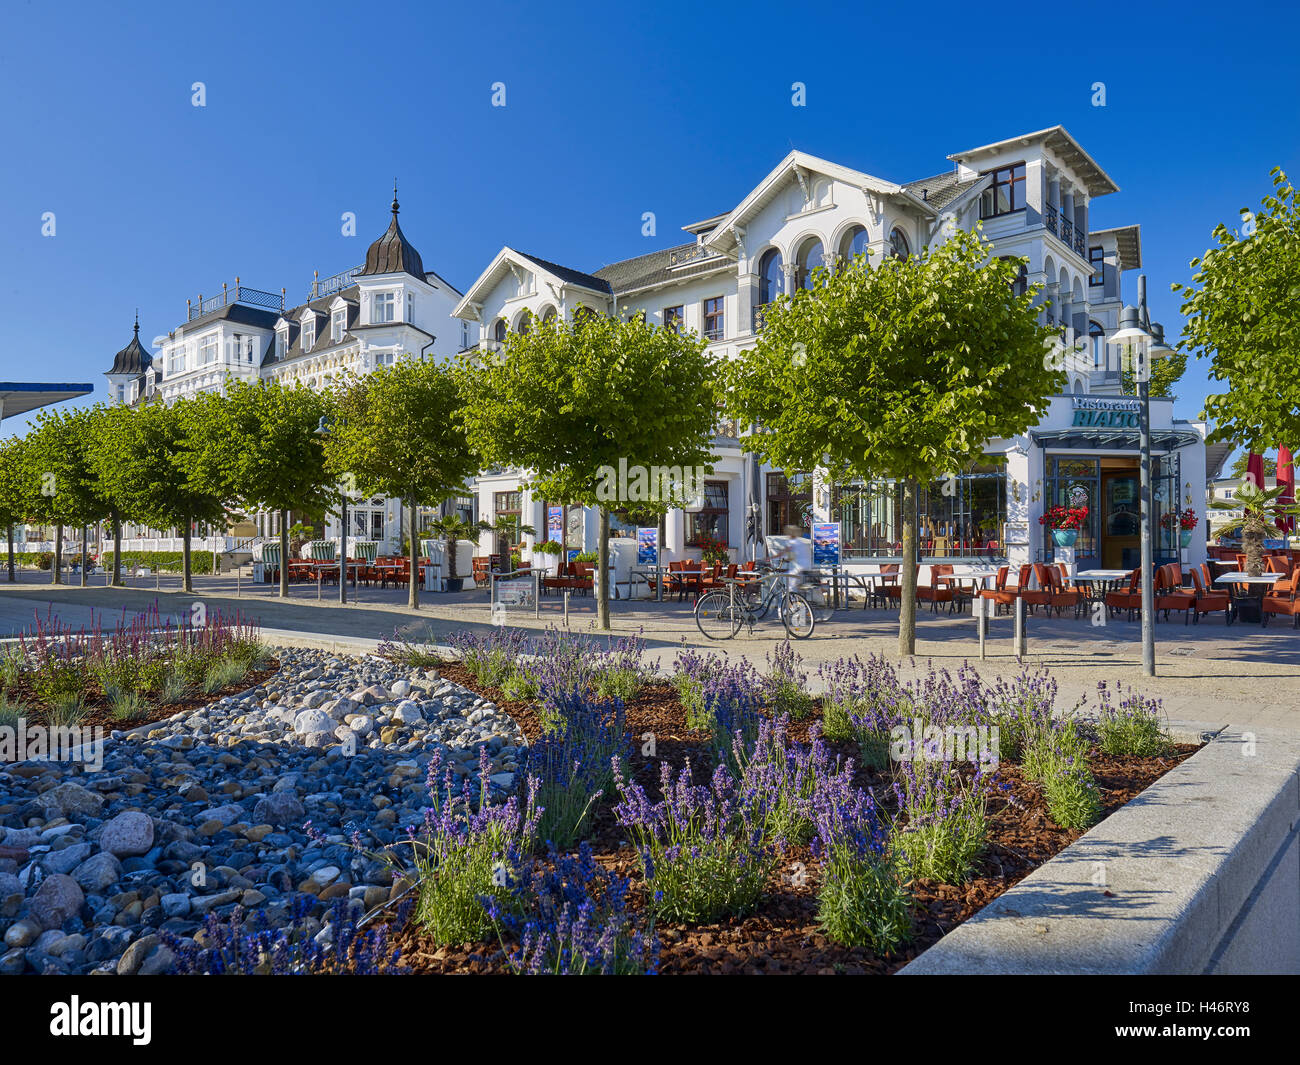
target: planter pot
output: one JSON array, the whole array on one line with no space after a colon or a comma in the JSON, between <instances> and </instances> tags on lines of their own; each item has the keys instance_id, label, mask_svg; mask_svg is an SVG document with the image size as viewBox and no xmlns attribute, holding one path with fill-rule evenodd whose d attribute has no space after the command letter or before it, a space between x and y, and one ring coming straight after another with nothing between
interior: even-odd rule
<instances>
[{"instance_id":1,"label":"planter pot","mask_svg":"<svg viewBox=\"0 0 1300 1065\"><path fill-rule=\"evenodd\" d=\"M464 578L460 577L454 578L447 578L445 582L445 590L448 592L458 592L462 591Z\"/></svg>"},{"instance_id":2,"label":"planter pot","mask_svg":"<svg viewBox=\"0 0 1300 1065\"><path fill-rule=\"evenodd\" d=\"M1052 529L1053 539L1058 546L1065 547L1073 547L1077 540L1078 530L1066 529Z\"/></svg>"},{"instance_id":3,"label":"planter pot","mask_svg":"<svg viewBox=\"0 0 1300 1065\"><path fill-rule=\"evenodd\" d=\"M1190 546L1192 540L1193 530L1189 529L1182 529L1180 532L1180 545L1184 548Z\"/></svg>"}]
</instances>

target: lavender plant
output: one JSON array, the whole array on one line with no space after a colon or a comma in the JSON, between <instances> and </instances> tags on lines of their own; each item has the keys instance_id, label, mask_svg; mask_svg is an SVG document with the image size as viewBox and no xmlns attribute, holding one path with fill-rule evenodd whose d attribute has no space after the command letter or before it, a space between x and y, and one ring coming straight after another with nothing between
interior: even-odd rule
<instances>
[{"instance_id":1,"label":"lavender plant","mask_svg":"<svg viewBox=\"0 0 1300 1065\"><path fill-rule=\"evenodd\" d=\"M818 923L829 938L842 945L867 947L886 957L912 937L911 897L901 883L897 864L888 850L888 837L870 794L852 785L848 774L819 778L812 801L816 831L811 850L822 862L822 882L818 896Z\"/></svg>"},{"instance_id":2,"label":"lavender plant","mask_svg":"<svg viewBox=\"0 0 1300 1065\"><path fill-rule=\"evenodd\" d=\"M488 687L500 687L513 673L521 656L526 653L527 643L525 630L500 627L483 634L479 634L466 631L454 633L449 639L449 643L458 651L461 661L479 684Z\"/></svg>"},{"instance_id":3,"label":"lavender plant","mask_svg":"<svg viewBox=\"0 0 1300 1065\"><path fill-rule=\"evenodd\" d=\"M863 765L878 769L886 767L889 762L890 734L895 725L907 718L913 707L912 699L907 689L900 681L894 666L881 656L871 655L865 663L856 656L822 664L818 671L824 683L823 712L824 735L830 740L856 742Z\"/></svg>"},{"instance_id":4,"label":"lavender plant","mask_svg":"<svg viewBox=\"0 0 1300 1065\"><path fill-rule=\"evenodd\" d=\"M540 813L537 829L539 838L563 850L573 845L594 804L614 786L613 759L626 758L631 746L625 732L624 706L621 700L598 701L583 693L575 691L565 693L551 692L547 701L559 718L559 725L530 746L521 775L537 791Z\"/></svg>"},{"instance_id":5,"label":"lavender plant","mask_svg":"<svg viewBox=\"0 0 1300 1065\"><path fill-rule=\"evenodd\" d=\"M1099 707L1096 726L1099 748L1110 756L1164 757L1172 751L1173 744L1168 732L1160 723L1161 703L1158 699L1144 697L1132 689L1118 692L1118 706L1111 703L1111 691L1104 680L1098 684Z\"/></svg>"},{"instance_id":6,"label":"lavender plant","mask_svg":"<svg viewBox=\"0 0 1300 1065\"><path fill-rule=\"evenodd\" d=\"M973 874L976 862L988 843L987 801L995 782L995 773L985 765L978 765L971 780L966 780L950 761L945 760L942 744L927 744L912 740L907 756L899 762L893 787L898 804L899 820L895 822L893 838L901 866L909 877L932 879L951 884L961 884Z\"/></svg>"},{"instance_id":7,"label":"lavender plant","mask_svg":"<svg viewBox=\"0 0 1300 1065\"><path fill-rule=\"evenodd\" d=\"M766 655L767 670L762 680L762 689L766 707L773 716L787 715L796 720L801 720L812 712L812 701L805 691L808 674L802 669L803 661L787 637L784 642Z\"/></svg>"},{"instance_id":8,"label":"lavender plant","mask_svg":"<svg viewBox=\"0 0 1300 1065\"><path fill-rule=\"evenodd\" d=\"M1037 736L1054 726L1054 710L1058 683L1043 669L1034 670L1024 669L1009 683L1000 677L990 693L991 717L998 729L1000 758L1011 761L1021 761Z\"/></svg>"},{"instance_id":9,"label":"lavender plant","mask_svg":"<svg viewBox=\"0 0 1300 1065\"><path fill-rule=\"evenodd\" d=\"M523 858L533 848L539 816L536 779L527 782L523 799L512 795L504 804L494 806L489 803L489 762L485 746L481 748L479 770L480 790L476 802L467 776L458 790L453 766L442 762L441 749L436 749L429 763L427 780L432 804L426 809L422 834L418 836L413 826L408 832L418 878L415 919L440 944L461 943L481 939L492 931L493 923L482 903L484 896L498 896L505 904Z\"/></svg>"},{"instance_id":10,"label":"lavender plant","mask_svg":"<svg viewBox=\"0 0 1300 1065\"><path fill-rule=\"evenodd\" d=\"M659 919L689 923L707 923L731 916L740 916L755 909L776 860L776 853L765 841L761 806L743 793L725 767L718 765L708 786L694 785L689 759L675 780L666 762L661 769L662 801L651 803L642 786L624 781L617 770L616 781L621 800L613 809L619 824L628 829L642 857L649 910Z\"/></svg>"},{"instance_id":11,"label":"lavender plant","mask_svg":"<svg viewBox=\"0 0 1300 1065\"><path fill-rule=\"evenodd\" d=\"M816 789L831 780L851 781L853 773L852 762L841 764L830 752L814 724L811 744L790 742L787 734L789 718L783 717L776 721L760 720L755 741L747 747L738 737L734 739L731 764L740 768L739 790L744 801L751 805L750 818L763 824L764 839L778 849L806 844L812 838L814 827L813 799Z\"/></svg>"},{"instance_id":12,"label":"lavender plant","mask_svg":"<svg viewBox=\"0 0 1300 1065\"><path fill-rule=\"evenodd\" d=\"M1090 745L1078 719L1072 717L1052 720L1031 737L1022 762L1022 772L1027 779L1041 783L1049 814L1058 826L1068 829L1086 829L1100 819L1102 811L1098 789L1086 759Z\"/></svg>"},{"instance_id":13,"label":"lavender plant","mask_svg":"<svg viewBox=\"0 0 1300 1065\"><path fill-rule=\"evenodd\" d=\"M551 847L548 863L533 863L512 889L512 905L503 906L495 896L484 901L504 945L507 934L517 945L507 952L508 965L517 974L583 975L588 974L626 975L655 972L658 962L659 945L652 928L640 928L628 909L629 881L603 870L594 860L590 844L584 840L576 856L563 855Z\"/></svg>"}]
</instances>

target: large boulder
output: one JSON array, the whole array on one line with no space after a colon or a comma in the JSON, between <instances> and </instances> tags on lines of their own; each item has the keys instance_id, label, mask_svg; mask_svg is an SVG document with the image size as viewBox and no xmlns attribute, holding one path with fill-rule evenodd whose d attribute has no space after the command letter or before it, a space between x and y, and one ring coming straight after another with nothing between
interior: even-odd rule
<instances>
[{"instance_id":1,"label":"large boulder","mask_svg":"<svg viewBox=\"0 0 1300 1065\"><path fill-rule=\"evenodd\" d=\"M154 845L154 826L150 816L140 811L128 811L117 815L104 825L100 839L101 849L118 857L127 857L145 855Z\"/></svg>"},{"instance_id":2,"label":"large boulder","mask_svg":"<svg viewBox=\"0 0 1300 1065\"><path fill-rule=\"evenodd\" d=\"M52 809L71 820L87 816L98 816L104 805L104 799L101 795L73 782L64 782L45 792L38 799L47 810Z\"/></svg>"},{"instance_id":3,"label":"large boulder","mask_svg":"<svg viewBox=\"0 0 1300 1065\"><path fill-rule=\"evenodd\" d=\"M294 730L297 734L305 736L318 732L332 732L337 723L323 709L303 709L294 719Z\"/></svg>"}]
</instances>

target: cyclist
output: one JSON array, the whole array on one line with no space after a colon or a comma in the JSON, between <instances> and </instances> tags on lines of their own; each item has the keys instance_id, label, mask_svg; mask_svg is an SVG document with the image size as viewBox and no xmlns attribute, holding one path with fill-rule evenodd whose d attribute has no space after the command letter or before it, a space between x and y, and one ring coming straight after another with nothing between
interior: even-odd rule
<instances>
[{"instance_id":1,"label":"cyclist","mask_svg":"<svg viewBox=\"0 0 1300 1065\"><path fill-rule=\"evenodd\" d=\"M771 556L773 561L783 560L788 563L786 571L790 576L789 586L792 591L808 584L810 580L809 574L812 569L812 544L809 538L801 535L801 529L794 525L785 525L781 539L777 539L777 545Z\"/></svg>"}]
</instances>

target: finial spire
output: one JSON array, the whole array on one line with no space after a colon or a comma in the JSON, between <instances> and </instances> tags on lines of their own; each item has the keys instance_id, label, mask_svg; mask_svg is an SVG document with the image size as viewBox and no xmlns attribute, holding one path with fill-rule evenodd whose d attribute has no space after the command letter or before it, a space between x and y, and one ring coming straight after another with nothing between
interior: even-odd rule
<instances>
[{"instance_id":1,"label":"finial spire","mask_svg":"<svg viewBox=\"0 0 1300 1065\"><path fill-rule=\"evenodd\" d=\"M136 336L138 337L139 326L138 311L137 307L135 313L135 318L134 331Z\"/></svg>"},{"instance_id":2,"label":"finial spire","mask_svg":"<svg viewBox=\"0 0 1300 1065\"><path fill-rule=\"evenodd\" d=\"M399 211L399 206L397 194L397 180L395 177L394 182L394 186L393 199L391 207L392 212L395 218Z\"/></svg>"}]
</instances>

